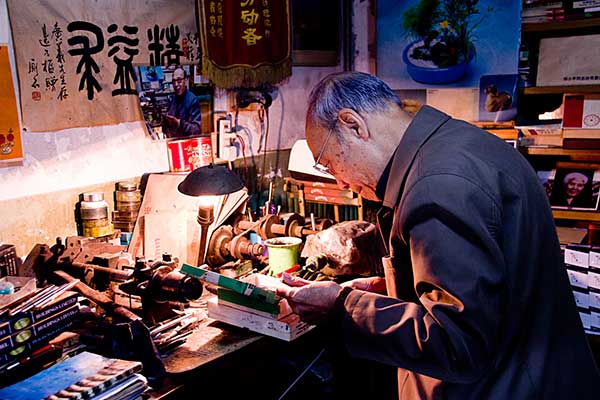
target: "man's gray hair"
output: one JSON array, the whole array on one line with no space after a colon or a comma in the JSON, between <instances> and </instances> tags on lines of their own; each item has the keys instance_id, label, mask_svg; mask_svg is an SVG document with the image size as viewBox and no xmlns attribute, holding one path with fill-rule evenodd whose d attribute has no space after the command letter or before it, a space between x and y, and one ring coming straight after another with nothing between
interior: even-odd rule
<instances>
[{"instance_id":1,"label":"man's gray hair","mask_svg":"<svg viewBox=\"0 0 600 400\"><path fill-rule=\"evenodd\" d=\"M333 129L336 124L338 111L343 108L354 109L358 114L383 111L391 104L396 104L402 108L402 102L389 86L377 77L362 72L343 72L329 75L319 82L312 91L309 98L308 115L313 122L328 129Z\"/></svg>"}]
</instances>

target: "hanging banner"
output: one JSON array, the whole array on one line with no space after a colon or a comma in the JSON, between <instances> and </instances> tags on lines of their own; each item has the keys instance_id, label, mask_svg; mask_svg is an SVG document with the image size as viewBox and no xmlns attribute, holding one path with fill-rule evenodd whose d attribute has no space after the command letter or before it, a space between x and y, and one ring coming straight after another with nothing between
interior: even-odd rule
<instances>
[{"instance_id":1,"label":"hanging banner","mask_svg":"<svg viewBox=\"0 0 600 400\"><path fill-rule=\"evenodd\" d=\"M21 140L17 106L10 65L9 59L8 46L0 46L0 166L7 165L6 161L17 161L23 157L22 144Z\"/></svg>"},{"instance_id":2,"label":"hanging banner","mask_svg":"<svg viewBox=\"0 0 600 400\"><path fill-rule=\"evenodd\" d=\"M136 87L139 83L134 65L165 65L194 64L199 62L199 38L195 17L195 0L170 1L166 0L7 0L17 63L24 130L37 131L52 131L67 128L111 124L142 119Z\"/></svg>"},{"instance_id":3,"label":"hanging banner","mask_svg":"<svg viewBox=\"0 0 600 400\"><path fill-rule=\"evenodd\" d=\"M199 0L200 28L201 33L203 74L220 87L225 88L241 87L254 88L264 84L276 84L291 75L291 54L290 9L288 0Z\"/></svg>"}]
</instances>

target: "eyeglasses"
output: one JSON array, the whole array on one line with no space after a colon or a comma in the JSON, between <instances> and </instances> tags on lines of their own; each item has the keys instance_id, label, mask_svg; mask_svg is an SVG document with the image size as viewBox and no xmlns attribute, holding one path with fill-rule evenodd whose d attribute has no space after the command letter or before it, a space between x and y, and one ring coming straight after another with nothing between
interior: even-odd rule
<instances>
[{"instance_id":1,"label":"eyeglasses","mask_svg":"<svg viewBox=\"0 0 600 400\"><path fill-rule=\"evenodd\" d=\"M325 140L318 155L314 165L313 166L314 169L322 173L326 174L330 174L329 167L327 167L319 163L330 138L335 128L335 126L330 129L329 130Z\"/></svg>"}]
</instances>

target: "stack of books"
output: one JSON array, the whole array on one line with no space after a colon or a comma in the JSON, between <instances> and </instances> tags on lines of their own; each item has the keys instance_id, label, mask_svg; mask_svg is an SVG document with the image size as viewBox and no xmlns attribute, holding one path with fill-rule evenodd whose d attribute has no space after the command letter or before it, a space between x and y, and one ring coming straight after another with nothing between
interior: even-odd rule
<instances>
[{"instance_id":1,"label":"stack of books","mask_svg":"<svg viewBox=\"0 0 600 400\"><path fill-rule=\"evenodd\" d=\"M519 145L525 147L561 147L563 143L562 128L560 122L552 121L547 121L544 123L540 123L533 125L520 125L515 127L519 133Z\"/></svg>"},{"instance_id":2,"label":"stack of books","mask_svg":"<svg viewBox=\"0 0 600 400\"><path fill-rule=\"evenodd\" d=\"M15 303L11 303L0 310L0 369L5 365L13 363L20 358L24 357L45 346L54 338L71 326L79 313L78 295L74 292L66 290L67 286L59 287L52 285L43 289L37 289L29 296L21 299Z\"/></svg>"},{"instance_id":3,"label":"stack of books","mask_svg":"<svg viewBox=\"0 0 600 400\"><path fill-rule=\"evenodd\" d=\"M600 0L550 1L552 0L527 0L523 2L521 14L522 23L544 23L558 21L573 20L577 20L600 17Z\"/></svg>"},{"instance_id":4,"label":"stack of books","mask_svg":"<svg viewBox=\"0 0 600 400\"><path fill-rule=\"evenodd\" d=\"M571 3L567 1L538 1L534 2L526 2L523 6L521 14L522 23L537 23L557 21L563 21L565 18L565 3Z\"/></svg>"},{"instance_id":5,"label":"stack of books","mask_svg":"<svg viewBox=\"0 0 600 400\"><path fill-rule=\"evenodd\" d=\"M88 352L83 352L50 367L29 378L0 390L0 398L5 400L74 399L112 400L131 399L142 399L142 393L148 389L147 380L138 373L142 368L142 363L135 361L131 361L109 358Z\"/></svg>"},{"instance_id":6,"label":"stack of books","mask_svg":"<svg viewBox=\"0 0 600 400\"><path fill-rule=\"evenodd\" d=\"M570 20L577 20L589 18L595 18L600 17L600 0L580 0L578 1L573 1L571 8L567 10L566 18Z\"/></svg>"}]
</instances>

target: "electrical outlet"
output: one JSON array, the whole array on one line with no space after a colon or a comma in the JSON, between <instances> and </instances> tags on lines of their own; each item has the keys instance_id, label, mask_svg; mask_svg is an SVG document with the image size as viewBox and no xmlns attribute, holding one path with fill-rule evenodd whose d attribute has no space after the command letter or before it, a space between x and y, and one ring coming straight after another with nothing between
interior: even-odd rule
<instances>
[{"instance_id":1,"label":"electrical outlet","mask_svg":"<svg viewBox=\"0 0 600 400\"><path fill-rule=\"evenodd\" d=\"M231 121L228 119L223 119L218 121L218 129L219 135L232 132L231 131Z\"/></svg>"}]
</instances>

